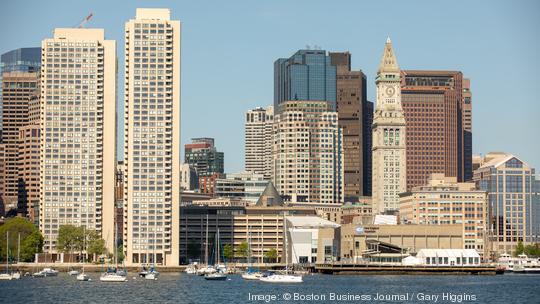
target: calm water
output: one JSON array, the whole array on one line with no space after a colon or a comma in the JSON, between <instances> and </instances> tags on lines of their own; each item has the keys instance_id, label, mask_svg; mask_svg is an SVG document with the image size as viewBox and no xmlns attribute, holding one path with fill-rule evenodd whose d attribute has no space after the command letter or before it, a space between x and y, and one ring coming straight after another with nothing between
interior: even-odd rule
<instances>
[{"instance_id":1,"label":"calm water","mask_svg":"<svg viewBox=\"0 0 540 304\"><path fill-rule=\"evenodd\" d=\"M407 294L411 303L459 303L461 294L462 303L540 303L540 276L528 275L476 276L339 276L322 275L304 276L304 283L295 285L273 285L256 281L243 281L239 275L229 276L229 281L205 281L203 277L183 274L166 274L162 273L158 281L147 281L130 276L128 283L103 283L98 280L99 273L90 274L92 282L80 282L64 273L57 277L43 278L24 278L18 281L0 281L0 303L185 303L375 303L400 303ZM373 300L377 295L394 296L393 301ZM345 299L337 300L337 296L332 300L332 293L349 296L349 301ZM423 294L439 296L437 301L424 297L424 301L419 300ZM313 300L301 300L300 297L308 297L313 294ZM283 300L290 296L291 300ZM357 301L352 298L356 294Z\"/></svg>"}]
</instances>

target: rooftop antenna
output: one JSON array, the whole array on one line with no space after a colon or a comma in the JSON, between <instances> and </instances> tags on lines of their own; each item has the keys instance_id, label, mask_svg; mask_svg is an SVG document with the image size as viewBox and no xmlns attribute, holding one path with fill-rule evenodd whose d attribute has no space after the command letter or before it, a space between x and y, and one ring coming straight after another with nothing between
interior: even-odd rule
<instances>
[{"instance_id":1,"label":"rooftop antenna","mask_svg":"<svg viewBox=\"0 0 540 304\"><path fill-rule=\"evenodd\" d=\"M90 13L87 17L83 19L77 27L78 28L83 28L84 25L93 17L93 13L91 11Z\"/></svg>"}]
</instances>

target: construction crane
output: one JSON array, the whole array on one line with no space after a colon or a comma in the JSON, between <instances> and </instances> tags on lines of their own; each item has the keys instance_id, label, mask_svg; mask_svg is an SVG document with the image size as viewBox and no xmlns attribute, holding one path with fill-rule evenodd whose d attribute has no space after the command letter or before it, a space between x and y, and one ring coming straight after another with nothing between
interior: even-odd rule
<instances>
[{"instance_id":1,"label":"construction crane","mask_svg":"<svg viewBox=\"0 0 540 304\"><path fill-rule=\"evenodd\" d=\"M81 28L93 17L93 13L90 13L87 17L83 19L81 23L77 26L77 28Z\"/></svg>"}]
</instances>

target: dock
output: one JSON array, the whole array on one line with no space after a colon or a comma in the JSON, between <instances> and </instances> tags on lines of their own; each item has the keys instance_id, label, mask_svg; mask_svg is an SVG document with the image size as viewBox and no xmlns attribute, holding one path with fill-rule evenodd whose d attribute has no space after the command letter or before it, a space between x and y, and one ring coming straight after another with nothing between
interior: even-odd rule
<instances>
[{"instance_id":1,"label":"dock","mask_svg":"<svg viewBox=\"0 0 540 304\"><path fill-rule=\"evenodd\" d=\"M397 265L366 263L361 264L345 263L327 263L323 264L316 264L314 269L317 273L338 275L353 274L364 275L385 274L404 275L421 274L425 275L428 274L441 275L445 274L452 275L462 275L466 274L471 275L494 275L500 273L496 266L489 265L471 266L419 266Z\"/></svg>"}]
</instances>

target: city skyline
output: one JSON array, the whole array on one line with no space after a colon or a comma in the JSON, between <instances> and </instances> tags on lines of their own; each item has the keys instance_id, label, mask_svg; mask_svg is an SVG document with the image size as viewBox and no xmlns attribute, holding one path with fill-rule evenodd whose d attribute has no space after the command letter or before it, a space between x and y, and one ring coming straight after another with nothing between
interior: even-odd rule
<instances>
[{"instance_id":1,"label":"city skyline","mask_svg":"<svg viewBox=\"0 0 540 304\"><path fill-rule=\"evenodd\" d=\"M380 56L380 45L389 35L399 53L401 69L452 70L463 71L471 80L474 97L473 152L486 154L491 151L506 151L528 160L533 167L540 167L540 142L532 140L536 123L535 114L539 114L540 106L527 94L534 85L534 71L540 67L540 61L531 60L540 48L539 42L527 38L534 36L534 29L538 27L538 3L524 2L519 7L507 2L476 2L463 11L461 2L440 12L438 4L424 2L413 10L402 4L395 4L390 7L372 3L358 4L350 2L350 9L322 24L295 22L303 17L322 17L329 7L317 1L308 9L299 12L302 2L295 3L285 12L276 4L215 3L189 4L182 5L169 1L120 5L103 2L82 4L59 1L51 4L33 3L34 9L44 12L29 24L22 19L14 19L26 6L14 3L6 4L0 16L3 27L16 27L17 31L2 31L0 38L3 42L0 52L4 53L17 48L38 46L42 38L51 36L53 28L75 26L91 11L95 15L84 27L106 29L106 39L116 40L118 45L123 45L122 23L128 19L136 7L169 7L173 13L173 18L183 21L183 74L182 146L193 137L214 137L226 156L225 172L237 172L243 170L243 114L254 107L271 105L273 100L273 62L278 58L291 56L307 44L316 45L329 52L349 51L353 57L352 69L362 69L367 76L367 99L375 102L375 75ZM386 22L370 28L365 25L375 23L375 14L369 14L379 10L392 17ZM65 7L66 17L51 19L45 17L60 7ZM123 84L118 77L118 109L123 108ZM239 9L240 5L248 12L236 21L232 14ZM445 21L458 17L460 22L449 27ZM209 124L198 124L201 118L214 122ZM514 129L523 129L522 136L515 136ZM117 48L119 63L123 60L123 53ZM284 34L284 30L293 26L298 28ZM203 90L209 84L213 90ZM492 90L506 87L512 90ZM216 111L206 111L211 105ZM409 25L400 29L397 24ZM122 155L123 150L119 149L116 155ZM123 123L120 113L118 124ZM120 66L118 76L124 72ZM123 138L120 127L118 137ZM205 73L213 68L215 73ZM520 106L508 107L518 102ZM240 42L232 44L231 39ZM511 22L498 22L503 19ZM507 54L520 54L511 57Z\"/></svg>"}]
</instances>

